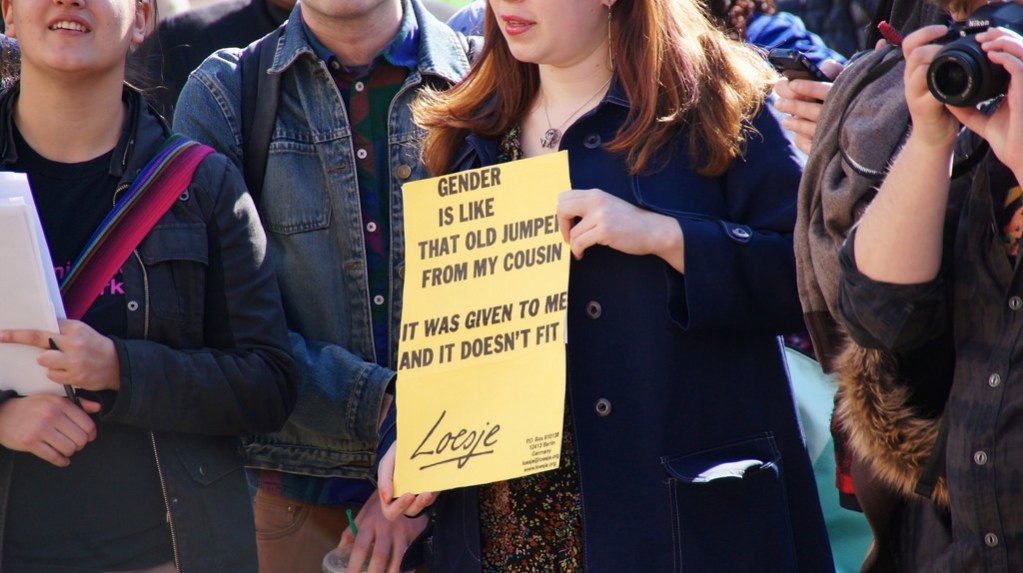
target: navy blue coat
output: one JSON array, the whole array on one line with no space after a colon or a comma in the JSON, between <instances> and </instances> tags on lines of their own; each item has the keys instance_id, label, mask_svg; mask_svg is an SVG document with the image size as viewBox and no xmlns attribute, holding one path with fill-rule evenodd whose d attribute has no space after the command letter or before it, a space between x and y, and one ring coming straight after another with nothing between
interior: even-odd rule
<instances>
[{"instance_id":1,"label":"navy blue coat","mask_svg":"<svg viewBox=\"0 0 1023 573\"><path fill-rule=\"evenodd\" d=\"M634 204L678 219L685 236L685 277L656 256L631 256L600 246L588 248L583 259L572 261L568 313L568 391L576 435L583 504L584 555L586 572L644 572L833 571L832 559L812 472L800 432L778 334L803 329L796 288L792 238L801 161L769 109L754 121L759 134L751 137L745 154L721 178L702 177L692 170L684 135L677 138L669 164L653 175L630 177L623 158L602 149L624 120L629 103L615 86L601 104L566 131L560 146L570 152L571 180L576 189L600 188ZM430 571L480 572L480 537L476 488L443 492L434 507L434 537L426 546ZM494 164L497 158L497 141L470 137L455 170ZM720 463L743 460L760 461L742 477L693 484L694 476Z\"/></svg>"}]
</instances>

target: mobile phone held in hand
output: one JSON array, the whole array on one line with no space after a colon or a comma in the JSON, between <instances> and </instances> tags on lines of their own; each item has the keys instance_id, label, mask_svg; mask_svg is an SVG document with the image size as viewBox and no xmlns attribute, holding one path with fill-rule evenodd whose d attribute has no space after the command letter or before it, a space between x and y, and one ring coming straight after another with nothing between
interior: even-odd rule
<instances>
[{"instance_id":1,"label":"mobile phone held in hand","mask_svg":"<svg viewBox=\"0 0 1023 573\"><path fill-rule=\"evenodd\" d=\"M808 57L794 49L776 48L769 52L768 59L777 71L789 79L805 79L815 81L829 82L831 81Z\"/></svg>"}]
</instances>

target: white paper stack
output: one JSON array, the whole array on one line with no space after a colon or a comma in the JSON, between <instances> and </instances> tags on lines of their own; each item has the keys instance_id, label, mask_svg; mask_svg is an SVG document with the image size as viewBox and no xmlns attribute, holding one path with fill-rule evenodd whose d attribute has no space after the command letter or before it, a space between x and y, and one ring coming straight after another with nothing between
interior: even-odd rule
<instances>
[{"instance_id":1,"label":"white paper stack","mask_svg":"<svg viewBox=\"0 0 1023 573\"><path fill-rule=\"evenodd\" d=\"M52 263L26 177L22 174L0 173L0 266L0 329L35 329L53 332L58 332L58 317L65 316ZM37 364L36 360L42 349L21 345L0 343L0 390L12 389L23 395L46 393L63 395L64 391L62 386L47 379L45 369Z\"/></svg>"}]
</instances>

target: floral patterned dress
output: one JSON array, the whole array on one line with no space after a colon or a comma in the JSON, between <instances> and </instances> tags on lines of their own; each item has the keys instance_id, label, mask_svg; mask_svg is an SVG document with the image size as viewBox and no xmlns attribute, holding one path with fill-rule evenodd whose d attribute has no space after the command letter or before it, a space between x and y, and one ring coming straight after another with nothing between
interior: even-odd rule
<instances>
[{"instance_id":1,"label":"floral patterned dress","mask_svg":"<svg viewBox=\"0 0 1023 573\"><path fill-rule=\"evenodd\" d=\"M570 409L566 405L560 465L558 469L480 487L479 505L483 548L483 572L525 573L583 572L582 503ZM517 126L503 136L499 150L499 162L521 159L521 131Z\"/></svg>"}]
</instances>

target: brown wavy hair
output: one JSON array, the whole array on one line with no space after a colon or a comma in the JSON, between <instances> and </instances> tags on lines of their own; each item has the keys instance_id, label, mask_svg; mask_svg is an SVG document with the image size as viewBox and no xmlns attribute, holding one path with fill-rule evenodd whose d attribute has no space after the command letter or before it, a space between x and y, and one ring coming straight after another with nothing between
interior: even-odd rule
<instances>
[{"instance_id":1,"label":"brown wavy hair","mask_svg":"<svg viewBox=\"0 0 1023 573\"><path fill-rule=\"evenodd\" d=\"M614 7L611 49L618 79L631 103L626 120L605 149L625 155L631 173L638 173L661 167L669 158L662 150L674 148L669 142L688 124L690 153L699 173L709 176L721 175L739 154L752 129L750 122L761 106L777 75L757 52L729 38L709 20L705 10L693 0L619 0ZM498 137L522 120L537 95L540 83L537 64L518 62L511 53L488 3L486 11L485 32L487 41L468 77L448 91L425 90L412 109L417 123L428 130L423 149L424 162L432 175L446 173L469 132L490 138Z\"/></svg>"},{"instance_id":2,"label":"brown wavy hair","mask_svg":"<svg viewBox=\"0 0 1023 573\"><path fill-rule=\"evenodd\" d=\"M777 12L775 0L706 0L710 15L715 22L721 27L730 38L740 41L745 41L748 25L757 13L771 15Z\"/></svg>"}]
</instances>

